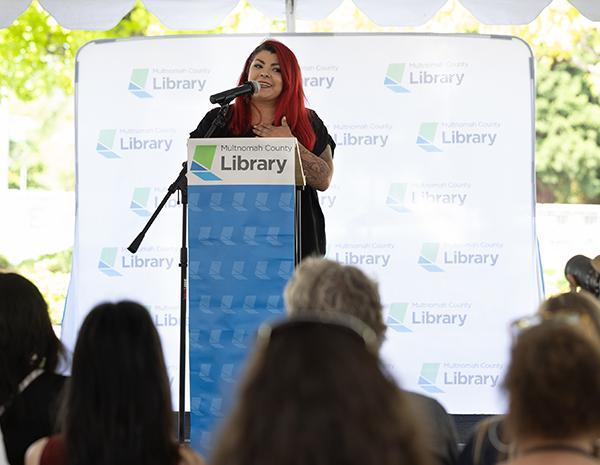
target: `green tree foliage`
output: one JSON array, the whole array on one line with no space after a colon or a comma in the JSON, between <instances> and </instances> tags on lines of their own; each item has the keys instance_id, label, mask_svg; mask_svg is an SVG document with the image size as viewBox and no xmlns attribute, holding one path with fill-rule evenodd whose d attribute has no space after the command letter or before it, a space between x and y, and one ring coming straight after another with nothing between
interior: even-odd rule
<instances>
[{"instance_id":1,"label":"green tree foliage","mask_svg":"<svg viewBox=\"0 0 600 465\"><path fill-rule=\"evenodd\" d=\"M208 33L236 32L243 17L253 10L248 3L244 2L235 14L229 16L224 24L214 29L202 31L181 31L168 29L137 0L135 6L113 29L106 31L69 30L63 28L34 0L30 6L10 27L0 30L0 98L13 94L23 101L29 101L40 97L54 94L59 89L69 96L73 91L73 77L76 54L80 47L90 41L98 39L189 33ZM267 27L273 30L284 31L285 21L269 21Z\"/></svg>"},{"instance_id":2,"label":"green tree foliage","mask_svg":"<svg viewBox=\"0 0 600 465\"><path fill-rule=\"evenodd\" d=\"M10 271L12 270L12 266L8 259L2 255L0 255L0 272L6 271Z\"/></svg>"},{"instance_id":3,"label":"green tree foliage","mask_svg":"<svg viewBox=\"0 0 600 465\"><path fill-rule=\"evenodd\" d=\"M65 167L65 171L60 171L60 167L53 165L56 161L47 147L43 151L44 143L52 137L59 121L73 121L67 116L73 103L65 98L49 98L43 95L34 101L28 102L19 102L21 116L26 116L31 120L35 120L37 125L29 131L26 140L11 140L9 144L9 157L8 188L25 188L59 190L74 190L74 174L72 169ZM52 178L51 174L55 174L58 169L62 175L58 180ZM52 166L48 166L48 156L54 159Z\"/></svg>"},{"instance_id":4,"label":"green tree foliage","mask_svg":"<svg viewBox=\"0 0 600 465\"><path fill-rule=\"evenodd\" d=\"M61 324L65 300L66 290L68 283L70 274L72 257L72 248L64 251L49 254L45 254L34 259L25 260L18 264L14 265L9 262L10 261L0 254L0 272L9 272L18 273L27 278L37 286L47 302L50 315L53 324Z\"/></svg>"},{"instance_id":5,"label":"green tree foliage","mask_svg":"<svg viewBox=\"0 0 600 465\"><path fill-rule=\"evenodd\" d=\"M541 200L565 203L600 203L600 95L591 84L588 73L573 60L563 61L539 62L537 72L537 150L536 159L538 182L538 192Z\"/></svg>"},{"instance_id":6,"label":"green tree foliage","mask_svg":"<svg viewBox=\"0 0 600 465\"><path fill-rule=\"evenodd\" d=\"M538 48L539 57L537 67L537 157L538 193L541 200L565 203L600 203L600 70L598 66L600 53L600 30L593 27L575 27L570 32L569 41L561 46L555 43L539 43Z\"/></svg>"},{"instance_id":7,"label":"green tree foliage","mask_svg":"<svg viewBox=\"0 0 600 465\"><path fill-rule=\"evenodd\" d=\"M569 2L557 0L528 26L497 27L483 26L471 23L465 28L473 32L517 35L531 45L536 62L536 166L538 201L564 203L600 203L600 30L592 23L584 19L578 11Z\"/></svg>"},{"instance_id":8,"label":"green tree foliage","mask_svg":"<svg viewBox=\"0 0 600 465\"><path fill-rule=\"evenodd\" d=\"M73 79L76 54L80 47L88 41L105 38L145 35L151 27L163 27L139 2L111 31L71 31L61 27L35 0L29 7L10 27L0 30L0 104L11 102L11 107L18 105L23 116L33 116L38 123L37 127L28 131L26 140L11 141L9 149L9 188L21 187L46 189L51 188L57 189L56 183L64 181L63 189L74 189L74 178L72 170L56 173L56 168L48 169L48 155L41 150L42 144L56 129L65 111L72 103L67 97L73 93Z\"/></svg>"},{"instance_id":9,"label":"green tree foliage","mask_svg":"<svg viewBox=\"0 0 600 465\"><path fill-rule=\"evenodd\" d=\"M43 96L51 95L60 90L67 94L71 94L73 90L73 77L75 57L78 49L87 42L96 39L115 37L127 37L146 34L151 25L159 25L158 21L139 4L114 28L108 31L71 31L63 28L35 1L10 27L0 30L0 98L12 95L23 101L30 101Z\"/></svg>"}]
</instances>

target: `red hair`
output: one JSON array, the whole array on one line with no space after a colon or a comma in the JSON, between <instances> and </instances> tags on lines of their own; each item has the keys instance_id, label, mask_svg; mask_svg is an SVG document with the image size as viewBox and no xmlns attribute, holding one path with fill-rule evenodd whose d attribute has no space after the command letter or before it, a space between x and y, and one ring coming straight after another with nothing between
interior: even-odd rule
<instances>
[{"instance_id":1,"label":"red hair","mask_svg":"<svg viewBox=\"0 0 600 465\"><path fill-rule=\"evenodd\" d=\"M282 78L282 90L277 100L274 117L274 121L277 125L285 115L291 131L301 144L309 150L313 150L316 140L316 136L311 124L308 113L304 103L305 97L302 85L301 71L296 57L290 49L280 42L268 39L255 48L246 61L239 79L239 85L245 83L248 79L250 65L258 53L265 50L277 54ZM232 107L232 115L228 126L234 135L241 135L249 129L251 124L251 101L249 97L236 99Z\"/></svg>"}]
</instances>

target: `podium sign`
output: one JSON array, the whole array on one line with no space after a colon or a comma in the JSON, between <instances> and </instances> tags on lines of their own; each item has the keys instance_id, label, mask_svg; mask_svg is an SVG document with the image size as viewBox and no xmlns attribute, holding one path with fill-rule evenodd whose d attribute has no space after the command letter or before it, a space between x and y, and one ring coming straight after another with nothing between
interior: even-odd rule
<instances>
[{"instance_id":1,"label":"podium sign","mask_svg":"<svg viewBox=\"0 0 600 465\"><path fill-rule=\"evenodd\" d=\"M294 268L294 235L295 175L294 158L298 142L293 138L190 139L188 143L189 247L189 352L190 374L191 440L194 449L205 451L210 447L218 422L227 412L248 351L252 346L258 326L265 321L282 316L284 311L282 291Z\"/></svg>"}]
</instances>

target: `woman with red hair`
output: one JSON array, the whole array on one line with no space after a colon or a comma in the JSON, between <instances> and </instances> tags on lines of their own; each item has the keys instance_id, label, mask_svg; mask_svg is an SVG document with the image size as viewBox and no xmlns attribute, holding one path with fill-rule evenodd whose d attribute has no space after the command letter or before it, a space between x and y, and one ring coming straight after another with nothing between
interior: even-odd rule
<instances>
[{"instance_id":1,"label":"woman with red hair","mask_svg":"<svg viewBox=\"0 0 600 465\"><path fill-rule=\"evenodd\" d=\"M296 57L290 49L280 42L273 40L266 40L253 50L246 60L239 81L240 86L251 79L260 83L260 91L251 96L238 97L228 110L226 125L215 130L211 137L294 137L298 140L303 168L306 177L307 185L301 196L301 256L324 255L326 250L324 217L323 217L316 190L324 191L329 187L333 171L333 153L335 145L324 124L314 111L306 108L300 68ZM194 131L190 134L191 138L203 138L218 114L219 107L208 112Z\"/></svg>"}]
</instances>

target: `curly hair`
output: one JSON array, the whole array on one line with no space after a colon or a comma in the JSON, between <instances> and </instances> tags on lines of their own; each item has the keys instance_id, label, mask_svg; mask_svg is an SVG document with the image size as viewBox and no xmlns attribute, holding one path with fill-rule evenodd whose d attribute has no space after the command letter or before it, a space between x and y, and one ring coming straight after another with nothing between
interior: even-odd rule
<instances>
[{"instance_id":1,"label":"curly hair","mask_svg":"<svg viewBox=\"0 0 600 465\"><path fill-rule=\"evenodd\" d=\"M588 434L596 435L600 434L600 346L597 340L587 337L581 328L561 322L547 320L540 324L524 331L518 338L512 350L511 362L503 385L509 395L509 411L507 422L510 433L517 441L534 437L552 439L569 439Z\"/></svg>"},{"instance_id":2,"label":"curly hair","mask_svg":"<svg viewBox=\"0 0 600 465\"><path fill-rule=\"evenodd\" d=\"M286 287L284 294L287 310L292 316L307 315L323 312L347 313L361 320L373 329L381 344L385 338L386 326L383 319L381 302L377 284L356 267L343 265L331 260L313 257L309 257L300 263Z\"/></svg>"}]
</instances>

